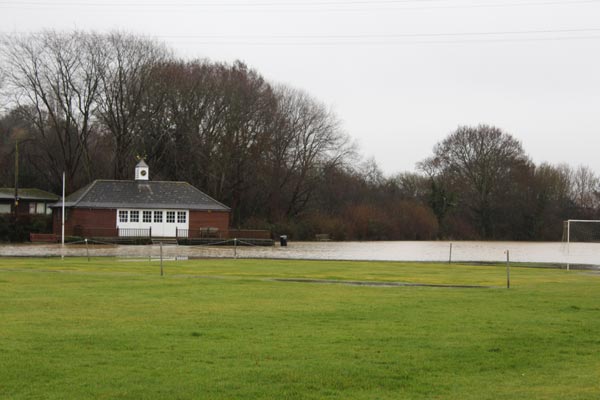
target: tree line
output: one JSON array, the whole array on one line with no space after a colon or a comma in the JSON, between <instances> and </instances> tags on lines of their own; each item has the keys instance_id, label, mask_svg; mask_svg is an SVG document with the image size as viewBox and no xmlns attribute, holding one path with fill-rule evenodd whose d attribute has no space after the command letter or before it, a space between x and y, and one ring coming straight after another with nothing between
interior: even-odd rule
<instances>
[{"instance_id":1,"label":"tree line","mask_svg":"<svg viewBox=\"0 0 600 400\"><path fill-rule=\"evenodd\" d=\"M599 218L598 176L586 166L572 168L566 165L533 164L517 139L493 126L460 127L435 146L432 156L418 164L416 171L385 177L374 160L363 161L353 141L342 131L339 119L325 105L302 90L270 82L241 62L223 63L206 60L182 60L161 43L143 37L117 32L106 34L49 31L32 34L1 36L0 50L0 186L14 186L15 147L18 141L20 157L20 186L38 187L60 194L62 173L66 173L68 194L95 179L131 179L134 165L142 157L150 164L152 180L186 180L232 208L234 227L268 229L300 239L312 239L315 234L328 233L335 239L490 239L559 240L564 218Z\"/></svg>"}]
</instances>

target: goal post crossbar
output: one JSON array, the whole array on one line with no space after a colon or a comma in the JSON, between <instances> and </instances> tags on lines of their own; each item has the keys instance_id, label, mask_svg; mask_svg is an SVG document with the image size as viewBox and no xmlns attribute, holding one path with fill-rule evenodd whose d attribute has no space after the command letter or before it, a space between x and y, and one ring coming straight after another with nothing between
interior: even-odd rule
<instances>
[{"instance_id":1,"label":"goal post crossbar","mask_svg":"<svg viewBox=\"0 0 600 400\"><path fill-rule=\"evenodd\" d=\"M572 219L564 221L563 234L563 242L566 242L568 245L572 240L572 223L580 224L594 224L592 223L600 224L600 220L592 220ZM595 232L587 232L589 236L593 236L593 241L600 241L600 228Z\"/></svg>"}]
</instances>

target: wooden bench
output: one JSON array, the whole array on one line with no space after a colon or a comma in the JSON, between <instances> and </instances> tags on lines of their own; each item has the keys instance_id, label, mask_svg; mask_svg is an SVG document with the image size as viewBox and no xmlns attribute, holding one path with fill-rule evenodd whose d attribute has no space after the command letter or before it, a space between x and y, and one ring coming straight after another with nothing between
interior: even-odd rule
<instances>
[{"instance_id":1,"label":"wooden bench","mask_svg":"<svg viewBox=\"0 0 600 400\"><path fill-rule=\"evenodd\" d=\"M213 227L201 227L203 228L199 228L200 236L202 238L220 238L220 233L219 228Z\"/></svg>"},{"instance_id":2,"label":"wooden bench","mask_svg":"<svg viewBox=\"0 0 600 400\"><path fill-rule=\"evenodd\" d=\"M35 233L30 233L30 241L33 242L39 242L54 243L58 241L57 235L53 234Z\"/></svg>"},{"instance_id":3,"label":"wooden bench","mask_svg":"<svg viewBox=\"0 0 600 400\"><path fill-rule=\"evenodd\" d=\"M330 241L330 235L328 234L316 234L315 237L316 240L319 241Z\"/></svg>"}]
</instances>

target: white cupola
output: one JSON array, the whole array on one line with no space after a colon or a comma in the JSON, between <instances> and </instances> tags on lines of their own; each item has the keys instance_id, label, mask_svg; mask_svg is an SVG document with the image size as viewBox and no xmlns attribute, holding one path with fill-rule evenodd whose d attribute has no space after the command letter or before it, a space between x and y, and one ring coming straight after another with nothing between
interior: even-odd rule
<instances>
[{"instance_id":1,"label":"white cupola","mask_svg":"<svg viewBox=\"0 0 600 400\"><path fill-rule=\"evenodd\" d=\"M138 181L145 181L149 180L149 168L148 166L143 159L138 162L138 163L135 168L135 180Z\"/></svg>"}]
</instances>

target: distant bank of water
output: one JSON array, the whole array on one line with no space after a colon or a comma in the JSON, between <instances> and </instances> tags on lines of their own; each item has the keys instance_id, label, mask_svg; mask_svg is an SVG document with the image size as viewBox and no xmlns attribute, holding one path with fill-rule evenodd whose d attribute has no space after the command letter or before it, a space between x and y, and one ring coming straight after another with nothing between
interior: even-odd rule
<instances>
[{"instance_id":1,"label":"distant bank of water","mask_svg":"<svg viewBox=\"0 0 600 400\"><path fill-rule=\"evenodd\" d=\"M600 265L600 243L573 243L568 246L559 242L497 242L463 241L448 242L444 241L390 241L368 242L291 242L285 247L239 247L235 249L231 246L163 246L164 257L182 256L187 257L232 257L249 258L316 259L331 260L370 260L393 261L437 261L448 262L451 248L452 261L479 262L501 262L506 260L506 249L510 252L511 261L520 262ZM160 254L158 246L132 246L92 245L86 250L84 245L65 245L64 256L86 256L87 250L91 256L148 257L156 257ZM54 244L20 244L18 245L0 245L0 256L61 256L61 246Z\"/></svg>"}]
</instances>

